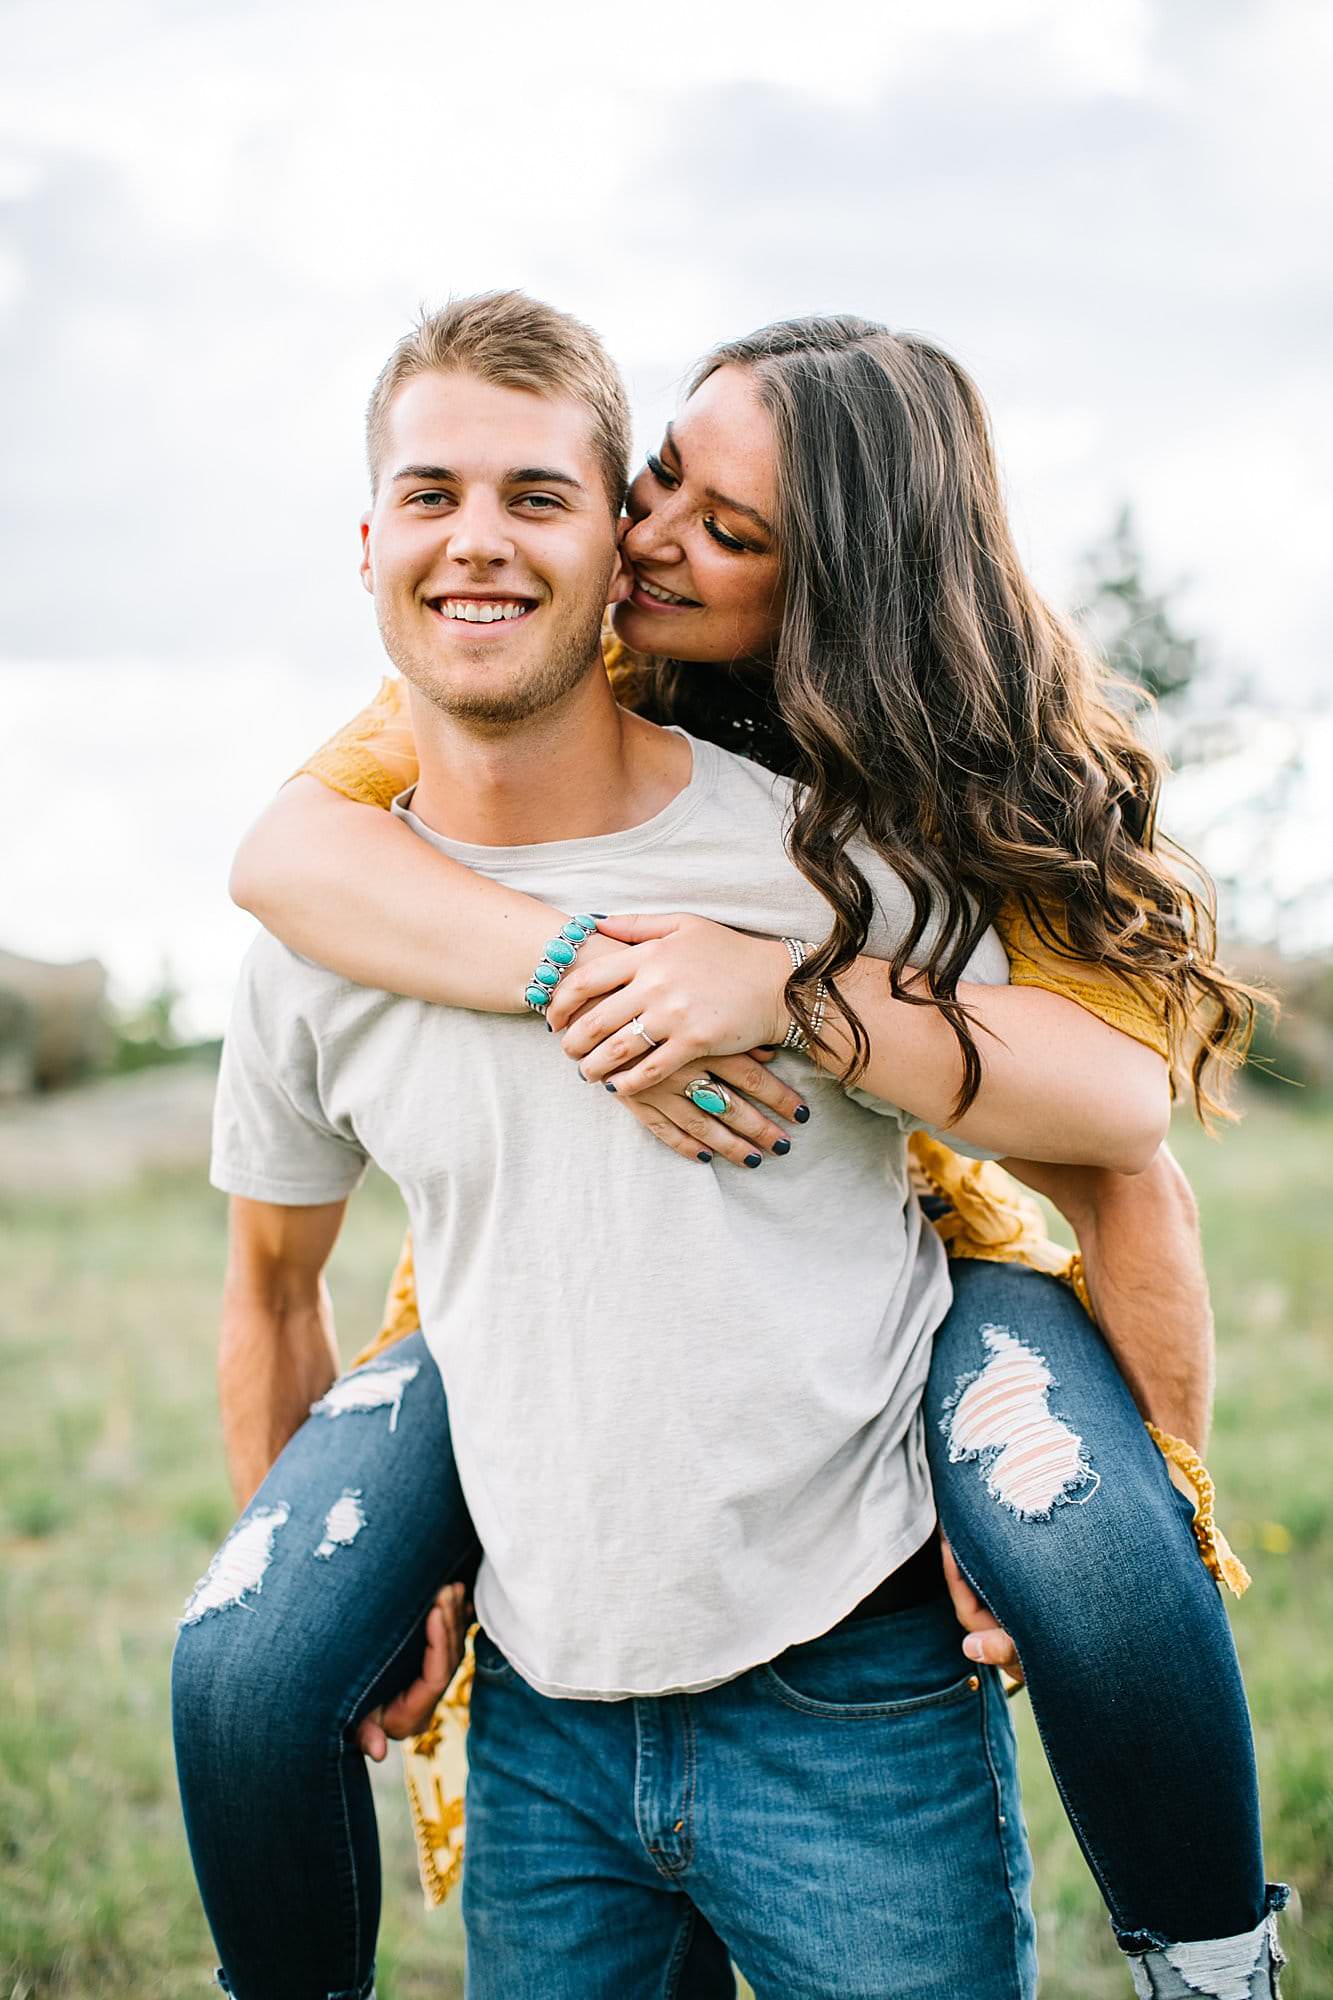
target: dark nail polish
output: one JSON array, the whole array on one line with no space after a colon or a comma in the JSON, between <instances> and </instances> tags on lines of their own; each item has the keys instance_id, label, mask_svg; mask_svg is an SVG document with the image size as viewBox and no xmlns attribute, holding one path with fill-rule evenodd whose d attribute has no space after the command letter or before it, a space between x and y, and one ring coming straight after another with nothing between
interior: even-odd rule
<instances>
[{"instance_id":1,"label":"dark nail polish","mask_svg":"<svg viewBox=\"0 0 1333 2000\"><path fill-rule=\"evenodd\" d=\"M757 1153L753 1153L746 1156L744 1164L750 1168L758 1168L762 1163L762 1156Z\"/></svg>"},{"instance_id":2,"label":"dark nail polish","mask_svg":"<svg viewBox=\"0 0 1333 2000\"><path fill-rule=\"evenodd\" d=\"M707 1164L711 1162L713 1156L710 1152L702 1151L697 1154L697 1159L702 1163Z\"/></svg>"},{"instance_id":3,"label":"dark nail polish","mask_svg":"<svg viewBox=\"0 0 1333 2000\"><path fill-rule=\"evenodd\" d=\"M616 1086L610 1082L606 1082L604 1087L609 1092L616 1095Z\"/></svg>"},{"instance_id":4,"label":"dark nail polish","mask_svg":"<svg viewBox=\"0 0 1333 2000\"><path fill-rule=\"evenodd\" d=\"M598 921L606 920L608 913L601 913L591 912L590 914Z\"/></svg>"},{"instance_id":5,"label":"dark nail polish","mask_svg":"<svg viewBox=\"0 0 1333 2000\"><path fill-rule=\"evenodd\" d=\"M791 1148L791 1142L784 1138L774 1142L771 1149L774 1154L779 1155L784 1155L790 1152Z\"/></svg>"},{"instance_id":6,"label":"dark nail polish","mask_svg":"<svg viewBox=\"0 0 1333 2000\"><path fill-rule=\"evenodd\" d=\"M793 1114L795 1122L803 1124L809 1120L810 1116L810 1110L807 1105L801 1104L795 1110Z\"/></svg>"}]
</instances>

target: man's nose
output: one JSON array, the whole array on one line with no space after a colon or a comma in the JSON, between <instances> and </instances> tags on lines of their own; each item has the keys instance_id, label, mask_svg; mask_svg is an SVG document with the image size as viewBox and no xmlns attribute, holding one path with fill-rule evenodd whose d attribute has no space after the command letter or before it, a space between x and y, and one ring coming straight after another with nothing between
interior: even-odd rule
<instances>
[{"instance_id":1,"label":"man's nose","mask_svg":"<svg viewBox=\"0 0 1333 2000\"><path fill-rule=\"evenodd\" d=\"M475 567L495 566L512 560L515 552L509 523L504 511L479 495L463 503L452 517L446 551L451 559Z\"/></svg>"}]
</instances>

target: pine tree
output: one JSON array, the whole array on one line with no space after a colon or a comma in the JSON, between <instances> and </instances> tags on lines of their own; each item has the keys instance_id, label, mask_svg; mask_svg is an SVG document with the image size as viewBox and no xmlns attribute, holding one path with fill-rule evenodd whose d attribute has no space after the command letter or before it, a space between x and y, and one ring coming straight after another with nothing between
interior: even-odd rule
<instances>
[{"instance_id":1,"label":"pine tree","mask_svg":"<svg viewBox=\"0 0 1333 2000\"><path fill-rule=\"evenodd\" d=\"M1080 607L1076 615L1115 674L1148 692L1160 705L1178 702L1203 667L1198 640L1178 630L1171 611L1172 590L1152 591L1145 577L1143 556L1130 506L1123 505L1106 540L1088 553L1083 564Z\"/></svg>"}]
</instances>

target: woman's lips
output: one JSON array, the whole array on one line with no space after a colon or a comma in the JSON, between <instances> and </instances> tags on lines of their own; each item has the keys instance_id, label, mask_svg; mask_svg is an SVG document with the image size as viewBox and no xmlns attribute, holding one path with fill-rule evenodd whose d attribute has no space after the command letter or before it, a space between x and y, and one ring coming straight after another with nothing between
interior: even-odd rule
<instances>
[{"instance_id":1,"label":"woman's lips","mask_svg":"<svg viewBox=\"0 0 1333 2000\"><path fill-rule=\"evenodd\" d=\"M695 602L687 600L667 601L661 597L652 595L644 586L643 580L635 576L629 601L639 608L649 612L668 615L703 608Z\"/></svg>"}]
</instances>

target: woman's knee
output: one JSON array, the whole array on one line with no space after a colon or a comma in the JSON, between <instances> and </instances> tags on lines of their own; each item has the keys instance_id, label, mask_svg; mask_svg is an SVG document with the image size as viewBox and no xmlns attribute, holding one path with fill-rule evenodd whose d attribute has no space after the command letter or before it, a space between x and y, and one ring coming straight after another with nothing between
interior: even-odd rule
<instances>
[{"instance_id":1,"label":"woman's knee","mask_svg":"<svg viewBox=\"0 0 1333 2000\"><path fill-rule=\"evenodd\" d=\"M1159 1532L1167 1520L1169 1494L1160 1459L1105 1343L1075 1295L1061 1282L1021 1268L972 1263L955 1265L955 1301L937 1339L927 1396L928 1444L936 1479L981 1512L991 1502L1018 1522L1049 1520L1058 1508L1086 1506L1109 1480L1122 1507L1149 1511Z\"/></svg>"},{"instance_id":2,"label":"woman's knee","mask_svg":"<svg viewBox=\"0 0 1333 2000\"><path fill-rule=\"evenodd\" d=\"M304 1615L292 1590L265 1590L278 1536L285 1523L282 1509L257 1508L234 1528L190 1598L179 1622L171 1673L173 1724L178 1744L186 1734L219 1758L262 1765L284 1755L287 1747L339 1731L339 1688L330 1673L330 1636Z\"/></svg>"},{"instance_id":3,"label":"woman's knee","mask_svg":"<svg viewBox=\"0 0 1333 2000\"><path fill-rule=\"evenodd\" d=\"M1067 1461L1068 1491L1053 1497L1044 1491L1041 1507L1019 1504L1033 1497L1030 1482L1016 1501L1003 1455L993 1464L935 1458L935 1479L941 1524L966 1575L1027 1656L1036 1644L1052 1641L1064 1657L1090 1663L1137 1646L1136 1633L1157 1646L1162 1631L1216 1623L1220 1613L1214 1585L1199 1556L1190 1526L1191 1508L1172 1488L1161 1463L1117 1463L1113 1449L1103 1453L1093 1441L1079 1440L1079 1466Z\"/></svg>"}]
</instances>

